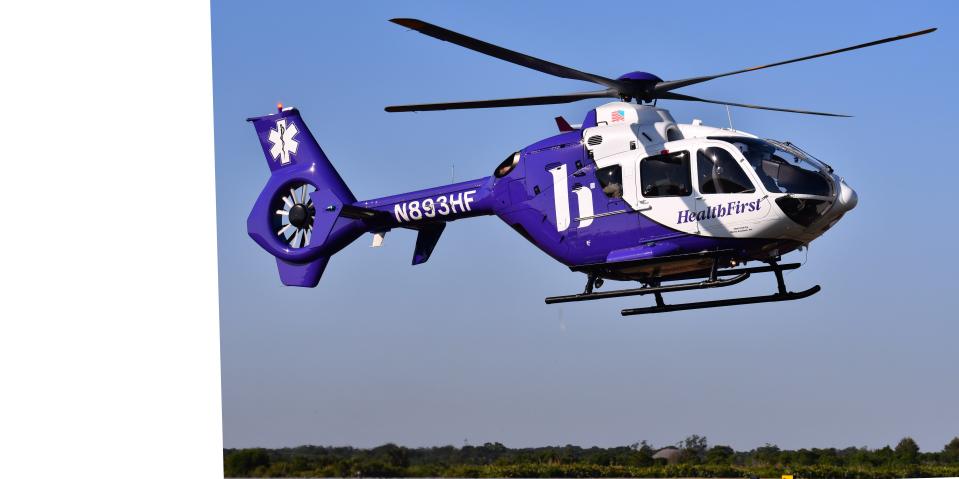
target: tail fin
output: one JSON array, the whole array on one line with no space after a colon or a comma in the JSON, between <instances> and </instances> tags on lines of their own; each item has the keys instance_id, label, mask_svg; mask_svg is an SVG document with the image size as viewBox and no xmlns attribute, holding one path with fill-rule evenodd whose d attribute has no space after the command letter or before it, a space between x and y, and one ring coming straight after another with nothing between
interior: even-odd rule
<instances>
[{"instance_id":1,"label":"tail fin","mask_svg":"<svg viewBox=\"0 0 959 479\"><path fill-rule=\"evenodd\" d=\"M247 222L249 236L276 258L281 281L286 285L312 287L316 286L331 256L364 233L366 229L362 221L343 216L344 207L356 203L356 198L336 171L295 108L286 108L275 114L248 119L254 126L271 173L270 178L254 205Z\"/></svg>"},{"instance_id":2,"label":"tail fin","mask_svg":"<svg viewBox=\"0 0 959 479\"><path fill-rule=\"evenodd\" d=\"M340 198L351 203L356 201L354 196L333 166L306 125L297 109L293 108L286 108L275 114L247 119L254 125L269 167L274 174L284 170L315 169L318 179L323 182L324 189L328 189Z\"/></svg>"}]
</instances>

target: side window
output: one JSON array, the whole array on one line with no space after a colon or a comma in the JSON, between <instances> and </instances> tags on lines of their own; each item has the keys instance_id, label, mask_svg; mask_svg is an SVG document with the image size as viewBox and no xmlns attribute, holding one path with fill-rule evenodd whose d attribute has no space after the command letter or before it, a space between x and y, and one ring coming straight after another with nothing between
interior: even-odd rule
<instances>
[{"instance_id":1,"label":"side window","mask_svg":"<svg viewBox=\"0 0 959 479\"><path fill-rule=\"evenodd\" d=\"M497 178L501 178L509 174L515 168L519 161L520 157L520 152L515 152L509 156L499 165L497 167L494 172L494 176Z\"/></svg>"},{"instance_id":2,"label":"side window","mask_svg":"<svg viewBox=\"0 0 959 479\"><path fill-rule=\"evenodd\" d=\"M640 164L641 187L643 196L648 197L683 196L691 195L692 187L689 153L685 151L672 153L659 155L644 158Z\"/></svg>"},{"instance_id":3,"label":"side window","mask_svg":"<svg viewBox=\"0 0 959 479\"><path fill-rule=\"evenodd\" d=\"M708 147L697 152L697 166L699 181L699 189L702 194L734 193L750 193L756 190L733 156L723 148L715 147Z\"/></svg>"},{"instance_id":4,"label":"side window","mask_svg":"<svg viewBox=\"0 0 959 479\"><path fill-rule=\"evenodd\" d=\"M623 191L622 180L622 169L620 165L614 165L602 168L596 170L597 179L607 197L612 198L622 198Z\"/></svg>"},{"instance_id":5,"label":"side window","mask_svg":"<svg viewBox=\"0 0 959 479\"><path fill-rule=\"evenodd\" d=\"M675 126L669 126L666 131L667 137L667 141L674 141L683 139L681 132Z\"/></svg>"}]
</instances>

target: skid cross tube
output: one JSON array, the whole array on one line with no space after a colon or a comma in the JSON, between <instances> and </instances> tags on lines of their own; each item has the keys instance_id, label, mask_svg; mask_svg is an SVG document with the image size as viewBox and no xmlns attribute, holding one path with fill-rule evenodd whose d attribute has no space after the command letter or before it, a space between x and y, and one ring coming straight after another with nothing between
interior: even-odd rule
<instances>
[{"instance_id":1,"label":"skid cross tube","mask_svg":"<svg viewBox=\"0 0 959 479\"><path fill-rule=\"evenodd\" d=\"M749 272L744 272L730 279L696 282L662 286L656 285L638 288L599 292L588 292L593 288L587 288L587 292L578 294L549 297L545 299L546 304L582 301L638 295L655 294L657 298L657 302L661 302L661 294L667 292L673 292L729 286L740 283L749 277ZM592 284L591 280L588 285Z\"/></svg>"}]
</instances>

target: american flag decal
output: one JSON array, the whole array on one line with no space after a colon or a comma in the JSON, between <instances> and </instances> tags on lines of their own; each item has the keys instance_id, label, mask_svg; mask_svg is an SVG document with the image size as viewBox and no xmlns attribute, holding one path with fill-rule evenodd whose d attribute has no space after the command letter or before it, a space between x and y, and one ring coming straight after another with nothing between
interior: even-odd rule
<instances>
[{"instance_id":1,"label":"american flag decal","mask_svg":"<svg viewBox=\"0 0 959 479\"><path fill-rule=\"evenodd\" d=\"M611 121L613 122L624 121L625 117L624 116L625 113L624 110L617 110L612 112L611 117Z\"/></svg>"}]
</instances>

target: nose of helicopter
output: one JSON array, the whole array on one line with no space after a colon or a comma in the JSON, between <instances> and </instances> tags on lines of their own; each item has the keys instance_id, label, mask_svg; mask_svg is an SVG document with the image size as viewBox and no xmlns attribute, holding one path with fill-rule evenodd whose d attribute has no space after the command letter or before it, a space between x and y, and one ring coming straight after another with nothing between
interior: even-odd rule
<instances>
[{"instance_id":1,"label":"nose of helicopter","mask_svg":"<svg viewBox=\"0 0 959 479\"><path fill-rule=\"evenodd\" d=\"M817 235L822 233L829 229L834 225L849 211L855 208L858 202L858 194L840 178L838 187L839 189L834 205L827 214L826 221L828 221L827 225L819 231Z\"/></svg>"},{"instance_id":2,"label":"nose of helicopter","mask_svg":"<svg viewBox=\"0 0 959 479\"><path fill-rule=\"evenodd\" d=\"M858 202L858 196L856 192L841 179L837 178L838 186L838 193L832 206L820 221L805 230L803 240L807 242L812 240L821 235L831 228L842 219L847 212L855 208Z\"/></svg>"},{"instance_id":3,"label":"nose of helicopter","mask_svg":"<svg viewBox=\"0 0 959 479\"><path fill-rule=\"evenodd\" d=\"M838 206L841 213L844 213L854 208L858 203L858 196L856 192L842 180L840 182L840 189L836 206Z\"/></svg>"}]
</instances>

